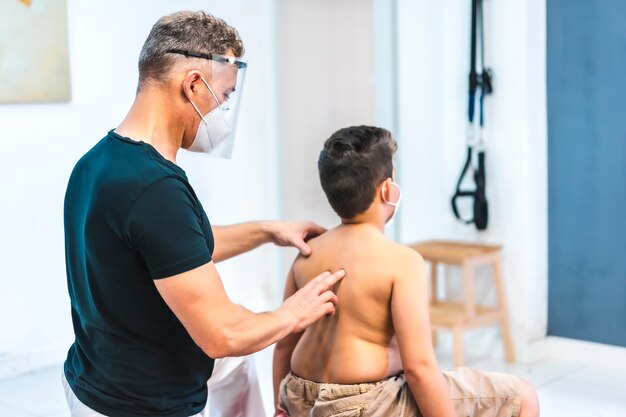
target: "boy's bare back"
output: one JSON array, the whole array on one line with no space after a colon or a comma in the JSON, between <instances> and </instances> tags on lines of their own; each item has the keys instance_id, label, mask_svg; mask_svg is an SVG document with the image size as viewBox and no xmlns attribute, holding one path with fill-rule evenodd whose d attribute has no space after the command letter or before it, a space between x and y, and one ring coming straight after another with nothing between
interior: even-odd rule
<instances>
[{"instance_id":1,"label":"boy's bare back","mask_svg":"<svg viewBox=\"0 0 626 417\"><path fill-rule=\"evenodd\" d=\"M336 270L343 267L347 276L338 284L336 291L339 301L335 315L323 318L305 331L292 354L291 369L296 374L311 381L349 384L376 381L401 372L402 366L395 341L391 305L394 281L402 278L421 260L415 252L390 240L374 226L366 224L353 225L342 225L309 242L313 253L309 258L298 257L294 263L289 279L293 279L297 288L301 288L313 277L326 270ZM415 294L416 303L424 300L423 294Z\"/></svg>"}]
</instances>

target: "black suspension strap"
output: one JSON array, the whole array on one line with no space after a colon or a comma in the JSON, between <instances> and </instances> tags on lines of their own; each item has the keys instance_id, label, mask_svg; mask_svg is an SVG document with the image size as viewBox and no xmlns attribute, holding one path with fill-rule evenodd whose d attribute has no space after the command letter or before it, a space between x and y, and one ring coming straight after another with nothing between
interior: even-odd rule
<instances>
[{"instance_id":1,"label":"black suspension strap","mask_svg":"<svg viewBox=\"0 0 626 417\"><path fill-rule=\"evenodd\" d=\"M458 220L465 224L474 224L479 231L487 228L488 220L488 205L485 192L486 179L485 166L484 123L484 98L493 92L491 80L492 76L491 70L485 67L484 56L483 0L471 0L471 47L470 60L467 142L467 153L465 162L456 185L456 189L451 201L453 213ZM457 206L457 198L473 198L473 217L469 219L462 217ZM470 171L473 176L475 188L471 190L461 188L465 177ZM478 100L479 104L479 114L478 127L475 122L475 104L478 89L480 93ZM478 36L480 36L480 54L481 62L480 73L478 72L476 60L477 56ZM474 153L476 157L474 162Z\"/></svg>"}]
</instances>

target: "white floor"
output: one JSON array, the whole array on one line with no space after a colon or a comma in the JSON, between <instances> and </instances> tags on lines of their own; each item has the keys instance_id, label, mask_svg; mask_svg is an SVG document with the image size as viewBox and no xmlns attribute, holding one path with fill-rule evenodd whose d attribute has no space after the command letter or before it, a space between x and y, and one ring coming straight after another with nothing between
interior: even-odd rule
<instances>
[{"instance_id":1,"label":"white floor","mask_svg":"<svg viewBox=\"0 0 626 417\"><path fill-rule=\"evenodd\" d=\"M543 417L626 417L626 372L608 368L585 365L581 363L551 359L528 365L507 365L496 359L484 359L468 363L469 366L486 370L508 372L516 374L528 380L535 385L539 394ZM0 380L0 417L27 417L36 416L59 417L69 417L60 380L61 364L32 373L9 379ZM257 364L261 381L270 376L267 361L272 357L266 351L256 358L263 363ZM449 368L444 361L442 367Z\"/></svg>"}]
</instances>

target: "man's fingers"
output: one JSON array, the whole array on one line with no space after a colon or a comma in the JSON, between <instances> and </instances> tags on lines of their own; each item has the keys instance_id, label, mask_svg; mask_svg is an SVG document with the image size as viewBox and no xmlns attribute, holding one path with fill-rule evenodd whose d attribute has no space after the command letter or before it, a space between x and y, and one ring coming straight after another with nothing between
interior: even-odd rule
<instances>
[{"instance_id":1,"label":"man's fingers","mask_svg":"<svg viewBox=\"0 0 626 417\"><path fill-rule=\"evenodd\" d=\"M345 270L341 269L328 276L324 277L323 280L323 284L325 288L325 289L329 289L339 281L345 277Z\"/></svg>"},{"instance_id":2,"label":"man's fingers","mask_svg":"<svg viewBox=\"0 0 626 417\"><path fill-rule=\"evenodd\" d=\"M297 240L299 241L294 241L293 244L300 252L303 256L309 256L311 253L311 249L309 245L304 242L304 240Z\"/></svg>"},{"instance_id":3,"label":"man's fingers","mask_svg":"<svg viewBox=\"0 0 626 417\"><path fill-rule=\"evenodd\" d=\"M327 271L319 275L310 282L316 289L317 293L320 294L328 290L340 280L345 276L345 270L341 269L332 274Z\"/></svg>"},{"instance_id":4,"label":"man's fingers","mask_svg":"<svg viewBox=\"0 0 626 417\"><path fill-rule=\"evenodd\" d=\"M345 276L345 272L343 269L331 274L329 271L325 271L316 277L285 301L283 305L290 309L294 309L293 314L297 317L298 321L295 331L301 331L317 320L326 315L335 315L335 305L339 302L335 292L331 290L332 286Z\"/></svg>"},{"instance_id":5,"label":"man's fingers","mask_svg":"<svg viewBox=\"0 0 626 417\"><path fill-rule=\"evenodd\" d=\"M330 302L329 302L322 305L322 311L324 311L324 314L327 315L334 315L336 310L336 308L334 304Z\"/></svg>"},{"instance_id":6,"label":"man's fingers","mask_svg":"<svg viewBox=\"0 0 626 417\"><path fill-rule=\"evenodd\" d=\"M336 295L333 291L327 291L321 295L320 298L321 302L324 303L330 302L335 305L338 303L338 299Z\"/></svg>"},{"instance_id":7,"label":"man's fingers","mask_svg":"<svg viewBox=\"0 0 626 417\"><path fill-rule=\"evenodd\" d=\"M327 279L331 274L331 272L330 271L326 271L322 273L309 282L309 285L319 285L323 283L325 279Z\"/></svg>"},{"instance_id":8,"label":"man's fingers","mask_svg":"<svg viewBox=\"0 0 626 417\"><path fill-rule=\"evenodd\" d=\"M324 272L318 275L314 280L318 282L323 281L332 274L330 271L324 271Z\"/></svg>"},{"instance_id":9,"label":"man's fingers","mask_svg":"<svg viewBox=\"0 0 626 417\"><path fill-rule=\"evenodd\" d=\"M328 230L327 229L314 223L311 222L307 224L308 228L306 231L304 238L305 241L320 235L326 232Z\"/></svg>"}]
</instances>

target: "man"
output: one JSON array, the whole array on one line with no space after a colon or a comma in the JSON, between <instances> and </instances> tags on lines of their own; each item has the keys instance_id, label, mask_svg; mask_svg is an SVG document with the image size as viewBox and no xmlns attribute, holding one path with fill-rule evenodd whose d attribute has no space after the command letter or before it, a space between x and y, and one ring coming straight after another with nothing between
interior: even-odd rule
<instances>
[{"instance_id":1,"label":"man","mask_svg":"<svg viewBox=\"0 0 626 417\"><path fill-rule=\"evenodd\" d=\"M262 349L293 332L301 331L319 318L334 311L335 295L329 290L342 276L342 272L320 274L275 311L257 315L229 301L214 263L240 254L267 242L298 247L305 256L311 252L305 240L324 231L311 223L256 222L226 227L212 227L183 170L175 164L179 148L227 156L231 152L237 104L247 63L239 59L245 50L237 31L220 19L201 12L179 12L162 18L154 25L142 49L139 61L139 84L134 104L121 124L84 155L73 170L67 189L64 212L68 285L75 336L64 367L64 380L68 402L74 416L191 416L202 412L207 400L207 382L214 368L214 358L246 355Z\"/></svg>"},{"instance_id":2,"label":"man","mask_svg":"<svg viewBox=\"0 0 626 417\"><path fill-rule=\"evenodd\" d=\"M374 127L361 126L338 130L326 142L318 161L321 184L332 207L341 218L341 225L310 242L313 252L309 258L297 257L286 281L285 295L287 299L299 289L305 287L315 272L342 266L347 275L335 289L339 300L334 315L318 321L301 334L293 334L277 343L274 359L274 390L278 416L286 412L290 417L313 416L411 417L422 415L427 417L512 416L538 416L537 396L529 384L512 375L489 373L463 368L444 373L440 371L433 351L428 309L427 280L423 259L415 252L384 237L384 226L393 216L400 200L400 188L394 181L393 160L396 144L388 131Z\"/></svg>"}]
</instances>

